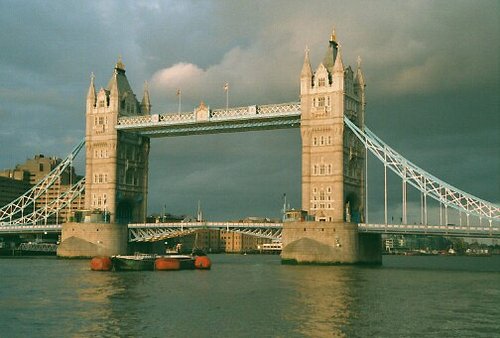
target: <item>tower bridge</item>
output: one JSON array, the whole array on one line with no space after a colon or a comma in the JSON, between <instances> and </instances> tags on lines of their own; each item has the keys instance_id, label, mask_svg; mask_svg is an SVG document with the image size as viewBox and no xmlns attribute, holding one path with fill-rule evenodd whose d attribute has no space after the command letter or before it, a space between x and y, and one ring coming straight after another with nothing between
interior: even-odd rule
<instances>
[{"instance_id":1,"label":"tower bridge","mask_svg":"<svg viewBox=\"0 0 500 338\"><path fill-rule=\"evenodd\" d=\"M212 110L203 102L190 113L152 113L148 87L144 88L142 102L136 99L125 74L125 65L119 59L106 89L96 90L92 75L86 99L85 155L86 161L85 178L54 202L36 210L35 201L57 178L64 169L58 167L30 191L0 210L0 231L37 231L47 226L48 217L85 191L85 210L99 210L107 219L81 223L69 222L49 229L62 232L62 242L58 249L60 256L86 256L125 253L128 241L147 241L190 232L201 227L220 228L283 240L282 260L302 263L377 263L381 261L380 233L411 233L499 238L500 207L464 192L442 181L410 162L391 148L365 126L365 82L359 57L356 69L344 66L336 35L332 32L324 59L313 72L306 50L300 76L300 102L260 105ZM302 160L301 182L302 194L302 208L308 215L307 220L261 225L236 223L146 224L148 181L148 162L151 138L252 131L300 127ZM367 157L369 151L384 165L384 224L368 223L367 188ZM387 217L387 168L401 177L403 183L402 224L389 224ZM412 186L421 193L421 224L409 225L407 215L407 186ZM435 199L440 205L440 224L429 225L427 198ZM448 225L448 209L454 209L466 215L466 225L452 226ZM63 162L67 167L82 146L82 142ZM479 218L479 225L469 224L469 218Z\"/></svg>"}]
</instances>

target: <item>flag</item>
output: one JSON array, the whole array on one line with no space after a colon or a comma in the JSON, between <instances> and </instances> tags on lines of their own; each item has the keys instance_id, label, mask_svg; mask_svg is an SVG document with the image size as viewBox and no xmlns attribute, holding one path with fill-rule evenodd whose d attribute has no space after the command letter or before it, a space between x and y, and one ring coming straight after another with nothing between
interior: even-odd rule
<instances>
[{"instance_id":1,"label":"flag","mask_svg":"<svg viewBox=\"0 0 500 338\"><path fill-rule=\"evenodd\" d=\"M179 96L181 95L181 89L177 89L176 95Z\"/></svg>"},{"instance_id":2,"label":"flag","mask_svg":"<svg viewBox=\"0 0 500 338\"><path fill-rule=\"evenodd\" d=\"M229 89L229 84L226 82L224 86L224 90L226 93Z\"/></svg>"}]
</instances>

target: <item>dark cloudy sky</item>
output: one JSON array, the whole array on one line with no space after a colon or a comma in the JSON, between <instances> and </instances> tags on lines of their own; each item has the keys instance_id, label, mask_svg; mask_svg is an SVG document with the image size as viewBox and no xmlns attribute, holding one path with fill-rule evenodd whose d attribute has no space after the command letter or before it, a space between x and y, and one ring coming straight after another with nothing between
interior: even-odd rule
<instances>
[{"instance_id":1,"label":"dark cloudy sky","mask_svg":"<svg viewBox=\"0 0 500 338\"><path fill-rule=\"evenodd\" d=\"M498 1L116 1L14 1L0 0L0 168L9 168L38 153L63 157L84 135L85 98L91 72L96 73L96 87L106 86L118 56L122 55L130 83L141 100L144 80L150 81L153 113L177 111L176 88L183 88L182 111L191 111L202 99L214 109L225 105L224 82L230 82L230 106L298 101L299 75L306 45L310 48L313 68L322 60L333 25L341 44L345 65L355 65L357 56L361 55L367 83L367 126L409 159L441 179L479 197L496 203L500 202L499 18L500 6ZM200 199L206 216L214 221L251 216L279 216L282 193L287 193L292 206L300 207L300 137L298 129L288 130L160 139L153 140L150 161L150 212L158 212L165 204L168 211L179 214L193 214ZM382 169L370 158L371 209L374 215L380 215ZM390 198L397 214L401 183L391 179Z\"/></svg>"}]
</instances>

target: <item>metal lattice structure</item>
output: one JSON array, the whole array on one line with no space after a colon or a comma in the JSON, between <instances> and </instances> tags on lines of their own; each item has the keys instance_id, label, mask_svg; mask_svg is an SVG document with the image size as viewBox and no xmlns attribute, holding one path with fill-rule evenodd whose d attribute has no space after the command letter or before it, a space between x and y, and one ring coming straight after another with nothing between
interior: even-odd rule
<instances>
[{"instance_id":1,"label":"metal lattice structure","mask_svg":"<svg viewBox=\"0 0 500 338\"><path fill-rule=\"evenodd\" d=\"M76 183L63 193L52 200L47 204L43 205L39 208L36 208L32 213L25 215L10 222L11 225L22 224L35 224L46 223L50 216L57 214L60 211L68 207L72 202L76 198L81 196L84 190L85 186L85 178L82 178Z\"/></svg>"},{"instance_id":2,"label":"metal lattice structure","mask_svg":"<svg viewBox=\"0 0 500 338\"><path fill-rule=\"evenodd\" d=\"M482 219L488 219L490 227L493 222L500 221L500 207L458 189L432 175L406 159L385 143L366 127L362 130L346 117L344 117L345 124L349 127L370 152L376 156L383 164L403 179L403 182L408 183L423 193L425 198L428 196L436 200L445 206L445 208L450 207L466 214L467 216L474 215Z\"/></svg>"},{"instance_id":3,"label":"metal lattice structure","mask_svg":"<svg viewBox=\"0 0 500 338\"><path fill-rule=\"evenodd\" d=\"M282 223L250 223L228 222L191 222L187 223L161 223L129 224L129 241L134 242L156 241L185 235L192 233L198 230L206 229L221 230L229 232L236 232L254 236L276 240L281 240L282 227Z\"/></svg>"},{"instance_id":4,"label":"metal lattice structure","mask_svg":"<svg viewBox=\"0 0 500 338\"><path fill-rule=\"evenodd\" d=\"M83 139L61 163L54 168L50 173L24 194L0 209L0 226L6 226L16 224L36 224L41 221L46 221L52 215L58 212L68 205L71 201L82 193L84 188L84 180L79 181L68 190L46 205L38 209L36 203L43 195L47 194L48 190L58 181L67 168L71 166L75 157L84 146L85 142Z\"/></svg>"},{"instance_id":5,"label":"metal lattice structure","mask_svg":"<svg viewBox=\"0 0 500 338\"><path fill-rule=\"evenodd\" d=\"M169 114L171 113L147 115L149 116L125 117L119 118L116 129L137 133L143 136L154 137L161 137L191 135L211 134L218 133L229 133L256 130L291 128L296 128L300 126L300 118L301 114L300 103L296 102L288 103L267 105L240 107L224 109L218 109L206 112L208 114L203 120L197 117L196 112Z\"/></svg>"}]
</instances>

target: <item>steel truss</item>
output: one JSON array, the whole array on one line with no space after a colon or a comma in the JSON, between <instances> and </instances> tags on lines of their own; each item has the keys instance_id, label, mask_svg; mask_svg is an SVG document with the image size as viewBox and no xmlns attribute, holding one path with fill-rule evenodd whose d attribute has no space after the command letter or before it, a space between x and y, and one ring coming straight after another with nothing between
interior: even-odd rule
<instances>
[{"instance_id":1,"label":"steel truss","mask_svg":"<svg viewBox=\"0 0 500 338\"><path fill-rule=\"evenodd\" d=\"M50 187L59 180L63 172L72 165L73 160L85 144L85 140L82 140L61 163L57 166L45 177L23 195L1 208L0 209L0 225L4 226L6 225L13 224L18 218L26 220L29 219L35 219L39 220L43 218L42 213L36 211L36 201L42 196L47 193ZM51 210L52 214L62 209L45 206L46 211ZM57 200L61 202L62 195ZM79 185L79 181L74 187ZM39 215L37 216L32 216L32 214ZM83 191L83 187L79 192ZM16 224L20 224L18 221Z\"/></svg>"},{"instance_id":2,"label":"steel truss","mask_svg":"<svg viewBox=\"0 0 500 338\"><path fill-rule=\"evenodd\" d=\"M49 217L56 214L65 208L72 203L74 199L81 196L84 190L85 186L85 178L82 178L70 188L49 203L37 209L33 212L20 218L15 219L10 223L11 225L20 224L38 224L42 223L46 224Z\"/></svg>"},{"instance_id":3,"label":"steel truss","mask_svg":"<svg viewBox=\"0 0 500 338\"><path fill-rule=\"evenodd\" d=\"M129 224L129 241L133 242L156 241L174 237L183 236L194 232L197 230L207 229L241 233L254 236L276 240L281 240L282 227L282 223L247 223L225 222L191 222L189 223L159 223Z\"/></svg>"},{"instance_id":4,"label":"steel truss","mask_svg":"<svg viewBox=\"0 0 500 338\"><path fill-rule=\"evenodd\" d=\"M500 207L462 191L439 179L409 161L398 153L379 138L366 127L362 130L346 117L344 117L345 123L372 153L389 168L400 177L402 178L404 183L408 183L423 193L425 198L428 196L438 201L446 207L451 207L468 215L474 215L482 219L488 219L490 227L494 221L500 221Z\"/></svg>"}]
</instances>

